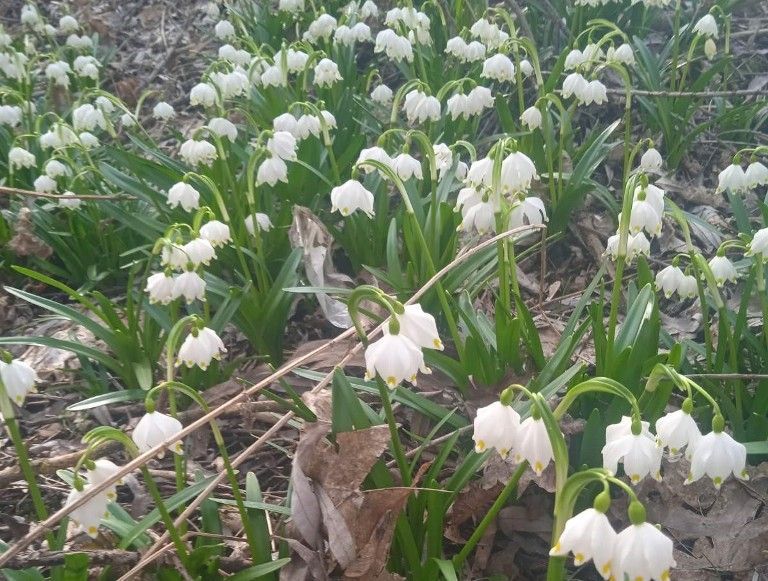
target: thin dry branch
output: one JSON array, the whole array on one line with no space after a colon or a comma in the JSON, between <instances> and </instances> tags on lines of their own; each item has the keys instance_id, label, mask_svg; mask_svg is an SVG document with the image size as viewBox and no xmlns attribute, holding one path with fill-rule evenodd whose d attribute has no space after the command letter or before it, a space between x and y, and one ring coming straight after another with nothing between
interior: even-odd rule
<instances>
[{"instance_id":1,"label":"thin dry branch","mask_svg":"<svg viewBox=\"0 0 768 581\"><path fill-rule=\"evenodd\" d=\"M91 201L135 200L135 197L127 194L105 195L96 195L92 194L80 195L76 194L64 196L59 194L40 192L4 186L0 186L0 194L5 195L19 195L23 196L59 200L77 199Z\"/></svg>"},{"instance_id":2,"label":"thin dry branch","mask_svg":"<svg viewBox=\"0 0 768 581\"><path fill-rule=\"evenodd\" d=\"M185 427L179 432L153 448L141 454L123 466L109 478L98 484L92 485L88 493L83 495L73 502L57 511L35 527L0 555L0 569L32 543L43 536L62 519L81 506L85 504L94 496L102 492L130 473L138 469L159 453L167 450L177 442L221 415L228 409L241 402L290 372L326 349L343 341L356 334L353 326L334 338L303 355L288 362L267 377ZM543 226L522 226L502 233L474 247L459 255L430 279L408 302L410 304L417 300L448 272L473 255L493 245L499 240L529 231L544 228ZM269 437L294 417L293 412L287 412L247 450L253 452L266 442ZM325 382L330 382L331 371L322 382L311 391L315 392ZM348 356L358 351L362 347L359 342L348 352ZM388 321L387 319L374 329L373 334L381 330ZM194 502L204 497L201 493Z\"/></svg>"},{"instance_id":3,"label":"thin dry branch","mask_svg":"<svg viewBox=\"0 0 768 581\"><path fill-rule=\"evenodd\" d=\"M635 96L681 97L698 97L702 98L721 97L752 96L768 96L768 89L745 89L737 90L715 91L688 92L684 91L653 91L632 89L631 94ZM626 93L626 89L610 88L606 92L612 95L624 96Z\"/></svg>"}]
</instances>

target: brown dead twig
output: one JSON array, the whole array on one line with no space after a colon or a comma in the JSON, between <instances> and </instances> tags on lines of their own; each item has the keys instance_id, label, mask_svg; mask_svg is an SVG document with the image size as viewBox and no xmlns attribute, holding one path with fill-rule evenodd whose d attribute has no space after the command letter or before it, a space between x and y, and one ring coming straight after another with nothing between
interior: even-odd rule
<instances>
[{"instance_id":1,"label":"brown dead twig","mask_svg":"<svg viewBox=\"0 0 768 581\"><path fill-rule=\"evenodd\" d=\"M96 195L92 194L82 195L77 194L64 196L59 194L40 192L4 186L0 186L0 194L5 195L16 195L57 200L68 199L74 199L94 201L136 200L135 197L127 194L105 195Z\"/></svg>"},{"instance_id":2,"label":"brown dead twig","mask_svg":"<svg viewBox=\"0 0 768 581\"><path fill-rule=\"evenodd\" d=\"M682 91L658 91L638 90L632 89L631 94L634 96L683 97L698 97L705 98L716 97L759 96L768 96L768 89L743 89L737 90L715 91L690 92ZM626 93L626 89L610 88L605 91L612 95L624 96Z\"/></svg>"},{"instance_id":3,"label":"brown dead twig","mask_svg":"<svg viewBox=\"0 0 768 581\"><path fill-rule=\"evenodd\" d=\"M98 484L91 487L88 493L83 495L73 502L57 511L35 527L0 555L0 568L4 567L23 550L50 530L62 519L125 476L138 469L159 453L168 449L177 442L222 415L226 410L250 397L290 372L326 349L343 341L356 334L353 326L331 340L299 357L286 363L270 375L193 422L172 437L143 453L124 465L109 478ZM451 262L429 279L426 284L417 291L406 304L411 304L416 301L447 273L470 257L491 246L502 239L545 227L532 225L513 229L497 235L460 254ZM243 458L262 446L275 433L295 417L295 413L289 411L237 458ZM362 348L362 343L358 342L346 354L339 366L350 360ZM190 504L185 512L196 509L206 497L207 487ZM330 382L333 374L333 369L325 378L312 389L310 393L317 393ZM374 335L382 330L389 320L386 319L369 334ZM209 485L225 478L226 474L222 472Z\"/></svg>"}]
</instances>

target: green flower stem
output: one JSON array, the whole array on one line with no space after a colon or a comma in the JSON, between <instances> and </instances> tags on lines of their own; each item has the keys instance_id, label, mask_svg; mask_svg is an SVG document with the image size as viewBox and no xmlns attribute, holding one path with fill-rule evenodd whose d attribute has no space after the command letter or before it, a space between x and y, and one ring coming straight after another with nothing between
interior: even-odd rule
<instances>
[{"instance_id":1,"label":"green flower stem","mask_svg":"<svg viewBox=\"0 0 768 581\"><path fill-rule=\"evenodd\" d=\"M160 494L159 490L146 465L143 465L141 471L147 488L160 514L162 520L176 549L176 553L184 568L188 572L192 575L193 571L189 567L188 561L189 557L186 546L182 539L178 529L174 526L174 522L165 506L163 499Z\"/></svg>"},{"instance_id":2,"label":"green flower stem","mask_svg":"<svg viewBox=\"0 0 768 581\"><path fill-rule=\"evenodd\" d=\"M670 86L674 91L676 80L679 58L680 42L680 25L682 9L682 0L676 0L674 22L674 30L673 53L670 84Z\"/></svg>"},{"instance_id":3,"label":"green flower stem","mask_svg":"<svg viewBox=\"0 0 768 581\"><path fill-rule=\"evenodd\" d=\"M24 478L27 483L29 492L38 520L43 521L49 516L39 487L36 480L36 475L31 465L25 444L17 421L12 403L8 397L4 385L0 379L0 413L6 425L6 429L16 451L19 465ZM50 547L56 547L54 532L50 532L45 535Z\"/></svg>"},{"instance_id":4,"label":"green flower stem","mask_svg":"<svg viewBox=\"0 0 768 581\"><path fill-rule=\"evenodd\" d=\"M397 425L391 403L391 397L389 389L380 376L377 375L376 382L378 387L391 437L392 443L392 450L401 475L403 486L411 486L412 480L403 446L399 436Z\"/></svg>"},{"instance_id":5,"label":"green flower stem","mask_svg":"<svg viewBox=\"0 0 768 581\"><path fill-rule=\"evenodd\" d=\"M756 274L756 285L761 302L762 317L763 323L763 334L767 349L768 347L768 295L766 294L765 269L762 255L760 254L754 257Z\"/></svg>"},{"instance_id":6,"label":"green flower stem","mask_svg":"<svg viewBox=\"0 0 768 581\"><path fill-rule=\"evenodd\" d=\"M466 543L458 554L452 558L455 569L460 569L476 546L482 538L487 528L496 518L499 512L505 505L512 494L516 489L520 478L525 471L528 465L527 461L523 461L515 470L494 503L485 515Z\"/></svg>"}]
</instances>

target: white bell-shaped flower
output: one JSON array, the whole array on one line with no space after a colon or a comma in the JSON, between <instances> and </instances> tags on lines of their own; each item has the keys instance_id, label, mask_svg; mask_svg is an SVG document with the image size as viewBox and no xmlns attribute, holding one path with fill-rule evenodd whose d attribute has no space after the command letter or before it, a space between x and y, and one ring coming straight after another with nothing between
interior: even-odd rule
<instances>
[{"instance_id":1,"label":"white bell-shaped flower","mask_svg":"<svg viewBox=\"0 0 768 581\"><path fill-rule=\"evenodd\" d=\"M250 235L254 236L257 230L267 232L273 228L273 225L268 215L263 213L258 212L248 217L244 221L246 229Z\"/></svg>"},{"instance_id":2,"label":"white bell-shaped flower","mask_svg":"<svg viewBox=\"0 0 768 581\"><path fill-rule=\"evenodd\" d=\"M422 307L418 303L404 306L404 312L396 314L396 318L400 326L400 333L409 339L419 347L432 349L443 350L444 346L439 336L435 319L432 315L423 311Z\"/></svg>"},{"instance_id":3,"label":"white bell-shaped flower","mask_svg":"<svg viewBox=\"0 0 768 581\"><path fill-rule=\"evenodd\" d=\"M640 165L641 170L647 173L652 173L656 174L660 172L663 164L663 160L660 153L655 148L651 147L641 156Z\"/></svg>"},{"instance_id":4,"label":"white bell-shaped flower","mask_svg":"<svg viewBox=\"0 0 768 581\"><path fill-rule=\"evenodd\" d=\"M517 439L514 445L514 458L517 463L527 460L530 466L536 475L540 476L548 465L554 458L552 447L544 421L539 418L536 419L531 416L525 419L519 426Z\"/></svg>"},{"instance_id":5,"label":"white bell-shaped flower","mask_svg":"<svg viewBox=\"0 0 768 581\"><path fill-rule=\"evenodd\" d=\"M338 69L338 64L327 58L322 58L314 68L314 84L320 87L330 87L338 81L343 79Z\"/></svg>"},{"instance_id":6,"label":"white bell-shaped flower","mask_svg":"<svg viewBox=\"0 0 768 581\"><path fill-rule=\"evenodd\" d=\"M196 267L202 265L209 265L211 261L216 258L216 252L211 242L204 238L199 237L191 240L182 246L182 250L186 255L189 263Z\"/></svg>"},{"instance_id":7,"label":"white bell-shaped flower","mask_svg":"<svg viewBox=\"0 0 768 581\"><path fill-rule=\"evenodd\" d=\"M718 193L729 190L735 193L745 192L748 188L746 175L740 164L733 163L718 174L718 185L716 190Z\"/></svg>"},{"instance_id":8,"label":"white bell-shaped flower","mask_svg":"<svg viewBox=\"0 0 768 581\"><path fill-rule=\"evenodd\" d=\"M93 131L96 127L104 129L106 125L106 121L103 112L90 104L83 104L72 111L72 125L74 130L78 132L84 131Z\"/></svg>"},{"instance_id":9,"label":"white bell-shaped flower","mask_svg":"<svg viewBox=\"0 0 768 581\"><path fill-rule=\"evenodd\" d=\"M393 164L393 160L382 147L375 146L374 147L362 149L357 160L357 165L367 174L377 170L377 168L369 164L365 164L366 161L370 160L378 162L388 167L392 168Z\"/></svg>"},{"instance_id":10,"label":"white bell-shaped flower","mask_svg":"<svg viewBox=\"0 0 768 581\"><path fill-rule=\"evenodd\" d=\"M512 229L528 225L544 225L548 220L546 209L542 200L534 196L525 198L513 206L509 215L509 228Z\"/></svg>"},{"instance_id":11,"label":"white bell-shaped flower","mask_svg":"<svg viewBox=\"0 0 768 581\"><path fill-rule=\"evenodd\" d=\"M640 186L636 187L633 199L633 203L638 202L644 195L644 199L656 212L660 218L663 218L665 206L665 191L652 184L649 184L644 187Z\"/></svg>"},{"instance_id":12,"label":"white bell-shaped flower","mask_svg":"<svg viewBox=\"0 0 768 581\"><path fill-rule=\"evenodd\" d=\"M493 95L490 89L483 86L475 86L467 96L467 112L471 115L479 115L486 109L493 107L495 102Z\"/></svg>"},{"instance_id":13,"label":"white bell-shaped flower","mask_svg":"<svg viewBox=\"0 0 768 581\"><path fill-rule=\"evenodd\" d=\"M526 59L522 59L519 63L520 72L525 79L533 74L534 74L534 68L530 61Z\"/></svg>"},{"instance_id":14,"label":"white bell-shaped flower","mask_svg":"<svg viewBox=\"0 0 768 581\"><path fill-rule=\"evenodd\" d=\"M746 188L751 189L760 186L768 185L768 167L758 161L752 161L748 166L745 172L745 176Z\"/></svg>"},{"instance_id":15,"label":"white bell-shaped flower","mask_svg":"<svg viewBox=\"0 0 768 581\"><path fill-rule=\"evenodd\" d=\"M15 359L8 363L0 361L0 375L7 397L17 405L21 406L29 393L35 392L35 384L39 380L35 370L28 363Z\"/></svg>"},{"instance_id":16,"label":"white bell-shaped flower","mask_svg":"<svg viewBox=\"0 0 768 581\"><path fill-rule=\"evenodd\" d=\"M538 175L534 163L528 156L521 152L512 152L502 161L500 183L502 191L509 194L513 194L519 192L525 192L530 188L532 180L538 179Z\"/></svg>"},{"instance_id":17,"label":"white bell-shaped flower","mask_svg":"<svg viewBox=\"0 0 768 581\"><path fill-rule=\"evenodd\" d=\"M199 140L189 139L182 144L179 150L179 154L185 162L194 167L199 165L210 166L217 157L217 151L215 146L209 142L204 140Z\"/></svg>"},{"instance_id":18,"label":"white bell-shaped flower","mask_svg":"<svg viewBox=\"0 0 768 581\"><path fill-rule=\"evenodd\" d=\"M87 470L87 477L89 484L96 485L100 484L113 477L121 468L108 459L101 458L94 461L94 467ZM113 501L117 499L116 486L123 484L123 480L119 479L103 492L109 501Z\"/></svg>"},{"instance_id":19,"label":"white bell-shaped flower","mask_svg":"<svg viewBox=\"0 0 768 581\"><path fill-rule=\"evenodd\" d=\"M401 180L406 181L412 178L419 180L423 179L421 163L408 153L400 153L392 159L392 168Z\"/></svg>"},{"instance_id":20,"label":"white bell-shaped flower","mask_svg":"<svg viewBox=\"0 0 768 581\"><path fill-rule=\"evenodd\" d=\"M473 63L484 59L487 51L486 46L477 41L472 41L466 45L466 49L461 59L462 60L467 63Z\"/></svg>"},{"instance_id":21,"label":"white bell-shaped flower","mask_svg":"<svg viewBox=\"0 0 768 581\"><path fill-rule=\"evenodd\" d=\"M748 243L746 252L745 253L746 256L756 256L763 261L768 261L768 228L763 228L754 233L752 240Z\"/></svg>"},{"instance_id":22,"label":"white bell-shaped flower","mask_svg":"<svg viewBox=\"0 0 768 581\"><path fill-rule=\"evenodd\" d=\"M616 535L614 555L612 562L613 578L618 580L627 578L633 581L667 581L671 580L669 570L676 566L673 556L673 542L657 528L648 522L640 524L632 524Z\"/></svg>"},{"instance_id":23,"label":"white bell-shaped flower","mask_svg":"<svg viewBox=\"0 0 768 581\"><path fill-rule=\"evenodd\" d=\"M716 282L718 286L722 286L727 282L735 282L738 278L738 274L735 267L731 261L725 256L715 255L709 262L709 266Z\"/></svg>"},{"instance_id":24,"label":"white bell-shaped flower","mask_svg":"<svg viewBox=\"0 0 768 581\"><path fill-rule=\"evenodd\" d=\"M256 181L256 185L260 185L266 183L274 187L278 182L288 183L287 171L288 173L287 165L284 160L274 155L262 161L257 170Z\"/></svg>"},{"instance_id":25,"label":"white bell-shaped flower","mask_svg":"<svg viewBox=\"0 0 768 581\"><path fill-rule=\"evenodd\" d=\"M82 202L77 196L76 194L70 191L66 191L61 194L58 200L58 206L66 208L72 210L78 209Z\"/></svg>"},{"instance_id":26,"label":"white bell-shaped flower","mask_svg":"<svg viewBox=\"0 0 768 581\"><path fill-rule=\"evenodd\" d=\"M612 563L617 535L605 514L594 508L590 507L567 520L564 529L555 545L550 551L550 556L565 556L572 552L574 559L574 565L578 567L592 560L599 574L605 579L611 579Z\"/></svg>"},{"instance_id":27,"label":"white bell-shaped flower","mask_svg":"<svg viewBox=\"0 0 768 581\"><path fill-rule=\"evenodd\" d=\"M574 96L581 101L584 96L589 82L579 73L571 73L564 80L561 93L563 98L567 99Z\"/></svg>"},{"instance_id":28,"label":"white bell-shaped flower","mask_svg":"<svg viewBox=\"0 0 768 581\"><path fill-rule=\"evenodd\" d=\"M12 147L8 153L8 161L11 169L16 169L27 168L36 166L36 159L35 155L23 148L19 147Z\"/></svg>"},{"instance_id":29,"label":"white bell-shaped flower","mask_svg":"<svg viewBox=\"0 0 768 581\"><path fill-rule=\"evenodd\" d=\"M343 184L332 189L331 194L332 212L338 211L343 216L348 216L357 210L361 210L369 217L373 217L374 213L373 205L374 203L374 196L363 184L356 180L349 180Z\"/></svg>"},{"instance_id":30,"label":"white bell-shaped flower","mask_svg":"<svg viewBox=\"0 0 768 581\"><path fill-rule=\"evenodd\" d=\"M138 448L140 453L147 452L165 441L171 439L181 431L183 427L180 421L172 416L166 415L156 411L152 411L145 414L138 422L132 434L132 439ZM174 442L170 445L170 449L175 453L181 455L183 454L183 442L179 440ZM164 449L158 453L158 457L162 458L164 454Z\"/></svg>"},{"instance_id":31,"label":"white bell-shaped flower","mask_svg":"<svg viewBox=\"0 0 768 581\"><path fill-rule=\"evenodd\" d=\"M0 105L0 125L7 125L11 127L15 127L19 125L23 116L23 113L21 108L17 106L5 105Z\"/></svg>"},{"instance_id":32,"label":"white bell-shaped flower","mask_svg":"<svg viewBox=\"0 0 768 581\"><path fill-rule=\"evenodd\" d=\"M630 231L633 235L643 231L647 232L652 237L659 236L662 228L662 222L661 217L653 206L647 201L643 199L633 202L631 209L629 227Z\"/></svg>"},{"instance_id":33,"label":"white bell-shaped flower","mask_svg":"<svg viewBox=\"0 0 768 581\"><path fill-rule=\"evenodd\" d=\"M446 46L444 52L457 58L462 61L464 61L468 47L467 43L459 36L451 37L446 43Z\"/></svg>"},{"instance_id":34,"label":"white bell-shaped flower","mask_svg":"<svg viewBox=\"0 0 768 581\"><path fill-rule=\"evenodd\" d=\"M175 111L173 107L169 104L167 102L161 101L154 106L152 114L155 119L163 121L167 121L175 117Z\"/></svg>"},{"instance_id":35,"label":"white bell-shaped flower","mask_svg":"<svg viewBox=\"0 0 768 581\"><path fill-rule=\"evenodd\" d=\"M232 144L236 141L238 133L236 125L227 119L220 117L215 117L208 121L207 126L211 133L220 138L227 138Z\"/></svg>"},{"instance_id":36,"label":"white bell-shaped flower","mask_svg":"<svg viewBox=\"0 0 768 581\"><path fill-rule=\"evenodd\" d=\"M610 47L606 57L609 62L614 62L630 66L634 66L636 61L633 50L629 44L623 43L614 50L613 47Z\"/></svg>"},{"instance_id":37,"label":"white bell-shaped flower","mask_svg":"<svg viewBox=\"0 0 768 581\"><path fill-rule=\"evenodd\" d=\"M581 50L577 49L572 49L566 56L564 63L564 70L566 71L575 70L587 60Z\"/></svg>"},{"instance_id":38,"label":"white bell-shaped flower","mask_svg":"<svg viewBox=\"0 0 768 581\"><path fill-rule=\"evenodd\" d=\"M366 379L373 378L377 374L382 378L389 388L394 389L405 380L415 385L418 372L426 370L421 349L403 334L392 334L385 331L382 337L368 346L365 352L366 372Z\"/></svg>"},{"instance_id":39,"label":"white bell-shaped flower","mask_svg":"<svg viewBox=\"0 0 768 581\"><path fill-rule=\"evenodd\" d=\"M414 56L413 49L411 42L408 38L398 35L394 30L387 28L378 33L375 40L374 52L379 53L384 52L388 57L396 62L404 60L409 63L413 61Z\"/></svg>"},{"instance_id":40,"label":"white bell-shaped flower","mask_svg":"<svg viewBox=\"0 0 768 581\"><path fill-rule=\"evenodd\" d=\"M511 81L515 79L515 68L513 62L505 55L500 53L485 59L480 77L495 80L500 82Z\"/></svg>"},{"instance_id":41,"label":"white bell-shaped flower","mask_svg":"<svg viewBox=\"0 0 768 581\"><path fill-rule=\"evenodd\" d=\"M489 188L492 184L493 170L493 160L487 157L472 162L472 163L467 173L466 180L467 184L476 187L483 185Z\"/></svg>"},{"instance_id":42,"label":"white bell-shaped flower","mask_svg":"<svg viewBox=\"0 0 768 581\"><path fill-rule=\"evenodd\" d=\"M200 193L192 186L184 182L179 182L169 188L167 196L167 203L171 208L175 208L181 206L185 211L190 212L199 208Z\"/></svg>"},{"instance_id":43,"label":"white bell-shaped flower","mask_svg":"<svg viewBox=\"0 0 768 581\"><path fill-rule=\"evenodd\" d=\"M413 90L406 94L403 103L403 108L409 123L414 124L418 123L421 124L428 120L435 121L439 120L441 115L441 108L440 103L436 98L418 90Z\"/></svg>"},{"instance_id":44,"label":"white bell-shaped flower","mask_svg":"<svg viewBox=\"0 0 768 581\"><path fill-rule=\"evenodd\" d=\"M686 276L682 270L677 265L669 265L657 273L655 279L655 283L657 288L662 291L666 298L670 298L674 293L678 291Z\"/></svg>"},{"instance_id":45,"label":"white bell-shaped flower","mask_svg":"<svg viewBox=\"0 0 768 581\"><path fill-rule=\"evenodd\" d=\"M688 411L680 409L663 416L656 421L655 426L658 439L663 446L668 448L670 453L674 456L678 455L686 445L691 450L702 436L700 431L696 423Z\"/></svg>"},{"instance_id":46,"label":"white bell-shaped flower","mask_svg":"<svg viewBox=\"0 0 768 581\"><path fill-rule=\"evenodd\" d=\"M187 336L178 351L178 357L177 366L182 363L188 367L197 366L204 370L208 367L213 359L220 360L222 355L227 352L222 340L213 330L207 327L199 329L193 329Z\"/></svg>"},{"instance_id":47,"label":"white bell-shaped flower","mask_svg":"<svg viewBox=\"0 0 768 581\"><path fill-rule=\"evenodd\" d=\"M208 83L199 83L193 87L190 92L190 106L196 106L211 107L215 105L217 98L217 93L215 87Z\"/></svg>"},{"instance_id":48,"label":"white bell-shaped flower","mask_svg":"<svg viewBox=\"0 0 768 581\"><path fill-rule=\"evenodd\" d=\"M712 14L706 14L697 21L693 28L693 32L706 37L717 39L719 34L717 22Z\"/></svg>"},{"instance_id":49,"label":"white bell-shaped flower","mask_svg":"<svg viewBox=\"0 0 768 581\"><path fill-rule=\"evenodd\" d=\"M46 175L41 175L34 180L33 185L35 191L42 193L54 193L57 189L57 184L55 180Z\"/></svg>"},{"instance_id":50,"label":"white bell-shaped flower","mask_svg":"<svg viewBox=\"0 0 768 581\"><path fill-rule=\"evenodd\" d=\"M227 20L221 20L215 25L214 30L215 36L220 40L227 41L236 38L236 32L234 27L232 23Z\"/></svg>"},{"instance_id":51,"label":"white bell-shaped flower","mask_svg":"<svg viewBox=\"0 0 768 581\"><path fill-rule=\"evenodd\" d=\"M210 242L213 247L220 247L224 246L232 241L230 229L228 225L218 220L211 220L201 226L199 231L200 237Z\"/></svg>"},{"instance_id":52,"label":"white bell-shaped flower","mask_svg":"<svg viewBox=\"0 0 768 581\"><path fill-rule=\"evenodd\" d=\"M290 113L283 113L273 119L273 128L275 132L288 132L297 138L297 127L298 119Z\"/></svg>"},{"instance_id":53,"label":"white bell-shaped flower","mask_svg":"<svg viewBox=\"0 0 768 581\"><path fill-rule=\"evenodd\" d=\"M173 299L184 297L185 301L189 304L196 300L205 301L205 294L206 284L203 278L193 270L189 270L177 275L174 279L174 284L172 294Z\"/></svg>"},{"instance_id":54,"label":"white bell-shaped flower","mask_svg":"<svg viewBox=\"0 0 768 581\"><path fill-rule=\"evenodd\" d=\"M625 472L629 477L632 483L636 484L648 474L657 480L661 480L660 469L663 451L654 438L647 432L643 431L636 435L634 433L624 434L617 437L607 430L606 435L606 443L602 450L604 468L614 475L617 471L619 461L623 462Z\"/></svg>"},{"instance_id":55,"label":"white bell-shaped flower","mask_svg":"<svg viewBox=\"0 0 768 581\"><path fill-rule=\"evenodd\" d=\"M746 449L744 445L736 441L728 434L722 431L718 432L713 431L699 438L693 445L693 450L688 452L691 464L689 474L684 484L689 484L698 480L705 475L710 477L715 487L719 489L726 478L731 474L742 480L748 480L748 475L746 471Z\"/></svg>"},{"instance_id":56,"label":"white bell-shaped flower","mask_svg":"<svg viewBox=\"0 0 768 581\"><path fill-rule=\"evenodd\" d=\"M387 85L383 84L378 84L372 91L370 95L371 99L376 103L383 106L388 106L392 103L393 97L393 91Z\"/></svg>"},{"instance_id":57,"label":"white bell-shaped flower","mask_svg":"<svg viewBox=\"0 0 768 581\"><path fill-rule=\"evenodd\" d=\"M492 201L492 199L485 199L474 187L470 187L461 189L457 199L456 210L461 212L462 216L462 222L458 229L465 231L469 231L476 230L480 236L495 230L495 215L499 210L499 204Z\"/></svg>"},{"instance_id":58,"label":"white bell-shaped flower","mask_svg":"<svg viewBox=\"0 0 768 581\"><path fill-rule=\"evenodd\" d=\"M541 111L537 107L533 106L526 109L521 115L520 119L522 124L526 126L531 131L532 131L541 127L543 121L543 117Z\"/></svg>"},{"instance_id":59,"label":"white bell-shaped flower","mask_svg":"<svg viewBox=\"0 0 768 581\"><path fill-rule=\"evenodd\" d=\"M148 294L150 303L154 304L158 303L164 305L169 304L174 298L174 292L175 284L174 277L163 271L154 274L148 277L145 290Z\"/></svg>"},{"instance_id":60,"label":"white bell-shaped flower","mask_svg":"<svg viewBox=\"0 0 768 581\"><path fill-rule=\"evenodd\" d=\"M161 258L161 264L166 267L169 267L175 270L184 270L188 263L188 259L182 245L170 242L168 242L162 247Z\"/></svg>"},{"instance_id":61,"label":"white bell-shaped flower","mask_svg":"<svg viewBox=\"0 0 768 581\"><path fill-rule=\"evenodd\" d=\"M81 506L73 510L69 515L70 520L75 526L76 531L85 533L92 538L98 537L98 529L101 523L102 519L108 516L107 508L108 500L107 493L101 492L92 497ZM74 488L70 492L63 506L67 507L88 493L94 486L94 484L87 484L81 492Z\"/></svg>"},{"instance_id":62,"label":"white bell-shaped flower","mask_svg":"<svg viewBox=\"0 0 768 581\"><path fill-rule=\"evenodd\" d=\"M597 104L603 104L607 102L607 90L605 85L599 80L593 80L588 82L585 86L581 87L579 92L574 92L574 95L579 102L584 105Z\"/></svg>"},{"instance_id":63,"label":"white bell-shaped flower","mask_svg":"<svg viewBox=\"0 0 768 581\"><path fill-rule=\"evenodd\" d=\"M468 99L467 95L460 93L456 93L449 98L446 103L446 109L448 113L454 121L460 117L467 119L470 117Z\"/></svg>"},{"instance_id":64,"label":"white bell-shaped flower","mask_svg":"<svg viewBox=\"0 0 768 581\"><path fill-rule=\"evenodd\" d=\"M297 120L296 129L296 138L299 140L307 139L311 135L319 138L322 131L322 126L319 118L316 116L308 114L304 114Z\"/></svg>"},{"instance_id":65,"label":"white bell-shaped flower","mask_svg":"<svg viewBox=\"0 0 768 581\"><path fill-rule=\"evenodd\" d=\"M506 458L512 449L515 441L520 424L520 416L512 407L499 401L495 401L489 405L478 409L474 422L473 439L475 443L475 451L481 453L488 449L492 448L496 450L502 458Z\"/></svg>"},{"instance_id":66,"label":"white bell-shaped flower","mask_svg":"<svg viewBox=\"0 0 768 581\"><path fill-rule=\"evenodd\" d=\"M275 131L272 136L267 140L267 150L274 156L287 161L295 161L297 158L296 150L297 146L297 141L293 134L287 131Z\"/></svg>"},{"instance_id":67,"label":"white bell-shaped flower","mask_svg":"<svg viewBox=\"0 0 768 581\"><path fill-rule=\"evenodd\" d=\"M67 176L71 175L71 171L66 165L56 159L52 159L45 163L44 170L45 174L49 177L53 179L60 177Z\"/></svg>"}]
</instances>

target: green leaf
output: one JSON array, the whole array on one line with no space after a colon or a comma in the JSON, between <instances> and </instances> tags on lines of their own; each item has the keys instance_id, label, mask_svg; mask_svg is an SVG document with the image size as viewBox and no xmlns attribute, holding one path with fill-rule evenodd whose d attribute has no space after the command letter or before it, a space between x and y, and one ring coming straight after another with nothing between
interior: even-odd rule
<instances>
[{"instance_id":1,"label":"green leaf","mask_svg":"<svg viewBox=\"0 0 768 581\"><path fill-rule=\"evenodd\" d=\"M47 337L36 337L13 336L9 337L0 337L0 345L37 345L70 351L82 356L98 362L121 376L124 370L122 366L118 361L98 350L76 342Z\"/></svg>"},{"instance_id":2,"label":"green leaf","mask_svg":"<svg viewBox=\"0 0 768 581\"><path fill-rule=\"evenodd\" d=\"M291 558L282 558L271 562L257 565L245 569L227 578L231 581L250 581L266 575L273 572L277 571L290 562Z\"/></svg>"},{"instance_id":3,"label":"green leaf","mask_svg":"<svg viewBox=\"0 0 768 581\"><path fill-rule=\"evenodd\" d=\"M133 390L123 390L110 393L101 394L71 405L66 408L67 411L82 411L110 404L144 399L147 392L143 389L135 389Z\"/></svg>"}]
</instances>

